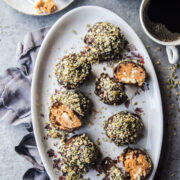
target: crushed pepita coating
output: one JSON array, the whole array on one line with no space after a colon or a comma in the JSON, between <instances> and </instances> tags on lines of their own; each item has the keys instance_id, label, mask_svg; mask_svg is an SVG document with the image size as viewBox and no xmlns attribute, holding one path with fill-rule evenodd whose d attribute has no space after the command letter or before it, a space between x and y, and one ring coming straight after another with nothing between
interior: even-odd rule
<instances>
[{"instance_id":1,"label":"crushed pepita coating","mask_svg":"<svg viewBox=\"0 0 180 180\"><path fill-rule=\"evenodd\" d=\"M125 46L126 40L124 36L121 32L120 28L117 27L107 22L99 22L89 29L84 39L84 41L87 45L90 51L90 54L98 59L99 61L110 60L114 59L119 57L121 53Z\"/></svg>"},{"instance_id":2,"label":"crushed pepita coating","mask_svg":"<svg viewBox=\"0 0 180 180\"><path fill-rule=\"evenodd\" d=\"M91 65L84 54L82 53L72 53L68 55L63 57L54 67L54 72L58 82L66 88L69 89L75 89L77 88L84 83L84 81L88 80L89 76L91 72Z\"/></svg>"},{"instance_id":3,"label":"crushed pepita coating","mask_svg":"<svg viewBox=\"0 0 180 180\"><path fill-rule=\"evenodd\" d=\"M100 100L106 104L114 105L118 105L121 104L127 100L128 98L125 92L125 90L123 84L119 83L118 81L113 78L109 77L108 74L104 73L103 72L97 80L96 79L95 88L95 94L100 97Z\"/></svg>"},{"instance_id":4,"label":"crushed pepita coating","mask_svg":"<svg viewBox=\"0 0 180 180\"><path fill-rule=\"evenodd\" d=\"M81 178L83 174L84 174L91 168L96 165L98 159L100 155L100 154L95 144L90 140L86 134L80 134L82 135L77 135L69 139L64 145L59 148L59 152L62 156L63 163L63 167L62 170L66 179L72 179L76 180Z\"/></svg>"},{"instance_id":5,"label":"crushed pepita coating","mask_svg":"<svg viewBox=\"0 0 180 180\"><path fill-rule=\"evenodd\" d=\"M106 135L117 145L122 145L120 146L127 145L133 143L135 143L139 138L142 132L144 126L141 119L138 115L130 113L131 112L126 111L122 111L118 113L109 118L104 128L106 132Z\"/></svg>"},{"instance_id":6,"label":"crushed pepita coating","mask_svg":"<svg viewBox=\"0 0 180 180\"><path fill-rule=\"evenodd\" d=\"M120 168L117 167L113 160L112 160L108 157L106 157L103 161L102 166L105 174L105 178L102 180L124 180L126 179L125 176Z\"/></svg>"}]
</instances>

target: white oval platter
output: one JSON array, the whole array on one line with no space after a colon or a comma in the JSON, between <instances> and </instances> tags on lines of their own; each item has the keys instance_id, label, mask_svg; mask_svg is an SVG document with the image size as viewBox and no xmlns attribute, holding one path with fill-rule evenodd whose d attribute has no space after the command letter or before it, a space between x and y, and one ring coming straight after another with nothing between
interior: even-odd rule
<instances>
[{"instance_id":1,"label":"white oval platter","mask_svg":"<svg viewBox=\"0 0 180 180\"><path fill-rule=\"evenodd\" d=\"M52 140L54 139L45 140L43 139L46 133L44 129L45 123L48 122L48 116L49 96L54 93L55 89L59 89L59 87L54 76L53 71L54 64L57 63L58 59L71 52L77 52L83 49L84 45L83 38L87 30L87 24L93 25L97 22L106 21L111 23L119 27L129 42L135 45L139 53L143 56L145 63L144 65L149 76L149 90L143 91L138 95L133 98L133 102L138 101L138 107L143 108L144 113L142 117L145 127L144 137L135 144L131 146L139 148L137 147L145 148L149 153L153 161L154 169L149 179L153 179L157 168L161 150L163 131L163 118L161 98L158 82L151 60L143 44L132 28L122 19L119 16L108 10L97 6L86 6L84 7L80 7L67 13L56 22L48 33L40 49L35 67L32 84L32 114L34 133L41 158L50 178L54 180L58 179L59 175L57 171L53 169L52 160L48 157L47 152L48 149L53 148L53 144L59 140ZM95 78L99 76L103 71L103 67L107 67L105 72L112 76L112 69L105 63L93 66L92 71L92 75L89 82L82 86L81 89L93 102L94 106L93 108L100 113L92 113L87 119L92 123L85 123L86 125L76 132L78 134L84 132L96 143L97 138L100 138L101 143L100 147L103 157L108 156L115 158L119 155L125 147L117 147L114 143L107 141L103 141L106 137L102 127L103 121L112 115L122 110L127 109L126 105L114 106L106 105L99 101L99 99L94 93L94 86ZM94 180L103 178L95 176L98 173L92 170L85 176ZM127 86L126 88L130 95L134 89ZM128 110L133 111L135 107L132 103ZM44 118L40 117L43 112ZM72 33L76 31L78 33Z\"/></svg>"}]
</instances>

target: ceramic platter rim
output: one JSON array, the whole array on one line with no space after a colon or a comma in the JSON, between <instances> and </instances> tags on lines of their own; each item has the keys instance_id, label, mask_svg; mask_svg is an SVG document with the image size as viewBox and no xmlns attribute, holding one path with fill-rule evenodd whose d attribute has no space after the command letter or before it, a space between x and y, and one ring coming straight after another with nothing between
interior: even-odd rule
<instances>
[{"instance_id":1,"label":"ceramic platter rim","mask_svg":"<svg viewBox=\"0 0 180 180\"><path fill-rule=\"evenodd\" d=\"M151 121L148 120L151 130L147 130L150 131L150 141L154 142L149 146L155 149L150 148L151 152L154 153L153 156L154 169L149 179L153 179L157 168L161 151L162 142L163 134L163 118L162 105L160 91L159 86L155 72L154 68L151 61L147 51L144 46L142 42L131 27L123 20L120 17L109 10L96 6L83 6L70 11L67 13L58 20L52 27L48 33L45 38L38 54L33 76L32 85L32 95L31 100L33 127L38 149L43 163L45 167L47 172L51 179L57 179L57 178L52 168L52 164L50 162L45 149L44 144L43 137L42 126L39 113L40 109L39 99L39 95L38 91L43 87L43 81L39 80L43 70L42 62L45 64L48 58L48 54L52 54L55 50L53 45L52 40L56 41L59 37L60 38L65 38L65 35L62 37L62 35L54 37L56 33L61 34L66 33L62 31L69 25L71 28L71 23L74 23L78 25L79 16L83 13L92 13L92 17L80 17L83 18L87 18L87 25L88 23L88 18L93 20L94 22L98 22L100 17L104 20L106 20L112 23L118 24L122 31L125 35L129 33L129 37L130 41L134 41L135 46L139 47L142 55L147 63L148 69L145 64L146 69L150 75L152 83L151 84L152 88L150 96L155 97L154 99L150 97L150 111L151 117ZM96 21L97 14L99 16ZM82 21L83 23L83 19L79 19ZM146 146L148 144L146 141ZM62 43L63 39L61 39Z\"/></svg>"},{"instance_id":2,"label":"ceramic platter rim","mask_svg":"<svg viewBox=\"0 0 180 180\"><path fill-rule=\"evenodd\" d=\"M6 2L9 6L18 11L22 13L27 15L38 16L46 16L57 13L58 12L64 9L72 3L75 1L73 0L67 0L70 1L66 4L63 4L61 7L60 4L58 1L59 0L54 0L57 6L57 10L51 13L52 14L47 14L41 13L43 14L38 14L38 12L28 0L4 0L4 2Z\"/></svg>"}]
</instances>

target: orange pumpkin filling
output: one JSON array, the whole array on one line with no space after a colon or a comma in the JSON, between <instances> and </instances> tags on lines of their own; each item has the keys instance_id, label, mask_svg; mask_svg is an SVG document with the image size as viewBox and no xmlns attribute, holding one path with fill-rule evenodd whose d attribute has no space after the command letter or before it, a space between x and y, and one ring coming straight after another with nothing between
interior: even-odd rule
<instances>
[{"instance_id":1,"label":"orange pumpkin filling","mask_svg":"<svg viewBox=\"0 0 180 180\"><path fill-rule=\"evenodd\" d=\"M63 130L71 132L76 129L80 127L81 127L82 124L80 120L74 112L65 105L57 103L55 103L52 107L50 111L50 120L53 126L58 129L61 130Z\"/></svg>"},{"instance_id":2,"label":"orange pumpkin filling","mask_svg":"<svg viewBox=\"0 0 180 180\"><path fill-rule=\"evenodd\" d=\"M142 86L144 82L146 77L146 73L144 69L139 65L136 64L132 62L127 62L123 63L120 63L116 68L114 74L115 78L119 80L121 82L127 84L139 84L137 85Z\"/></svg>"},{"instance_id":3,"label":"orange pumpkin filling","mask_svg":"<svg viewBox=\"0 0 180 180\"><path fill-rule=\"evenodd\" d=\"M129 173L130 177L131 180L137 180L141 178L139 177L146 177L149 173L151 168L149 167L151 167L151 163L147 160L147 158L145 154L141 154L137 155L132 151L127 153L126 154L124 158L121 154L120 158L119 156L119 160L124 162L124 167L126 172Z\"/></svg>"}]
</instances>

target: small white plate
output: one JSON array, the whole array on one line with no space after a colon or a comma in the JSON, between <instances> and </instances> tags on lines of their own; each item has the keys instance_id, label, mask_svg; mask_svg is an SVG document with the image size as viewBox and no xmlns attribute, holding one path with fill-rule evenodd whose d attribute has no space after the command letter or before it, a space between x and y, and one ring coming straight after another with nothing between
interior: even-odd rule
<instances>
[{"instance_id":1,"label":"small white plate","mask_svg":"<svg viewBox=\"0 0 180 180\"><path fill-rule=\"evenodd\" d=\"M8 5L20 12L28 15L38 16L42 16L49 15L49 14L41 13L43 14L38 14L38 10L35 8L34 8L33 4L32 4L27 0L4 0ZM71 4L74 0L54 0L55 3L57 7L57 10L50 14L58 13L56 12L58 12L62 10Z\"/></svg>"},{"instance_id":2,"label":"small white plate","mask_svg":"<svg viewBox=\"0 0 180 180\"><path fill-rule=\"evenodd\" d=\"M48 114L49 95L54 93L55 89L59 89L59 87L53 73L53 67L56 62L57 64L58 59L70 52L76 52L83 49L84 45L83 38L87 31L87 24L93 25L97 22L106 21L111 23L121 28L122 32L130 43L134 44L144 59L145 63L145 67L150 78L149 82L149 90L140 92L142 93L134 97L133 101L138 101L138 107L142 107L145 113L142 117L145 127L144 137L137 142L133 147L141 147L147 149L153 161L154 169L149 179L153 179L155 173L157 168L161 150L163 131L163 119L161 97L157 78L150 58L144 46L139 38L129 25L117 15L106 9L95 6L85 6L73 10L67 13L55 23L47 35L41 47L38 55L33 77L32 88L32 114L34 131L37 144L43 163L51 179L58 179L58 172L55 171L52 166L52 159L49 158L47 154L47 149L54 148L53 145L57 140L50 139L45 141L43 138L47 132L44 130L45 122L49 121ZM105 138L104 131L102 127L103 121L112 115L122 110L127 109L124 104L116 107L103 104L94 93L94 87L95 77L98 77L103 70L104 65L107 68L106 72L112 76L112 70L106 63L93 66L92 70L93 74L89 83L81 87L82 92L83 92L93 100L94 109L103 113L92 113L88 118L93 124L88 124L75 133L79 133L86 132L94 142L99 138L101 142L100 148L103 155L103 157L108 156L115 158L120 154L125 147L118 147L113 143L103 141L102 139ZM97 177L95 171L91 170L86 177L91 177L91 179L102 179L102 177ZM127 87L127 91L134 91L133 87ZM132 105L128 110L133 111ZM45 115L42 119L41 112ZM77 34L72 32L77 31Z\"/></svg>"}]
</instances>

